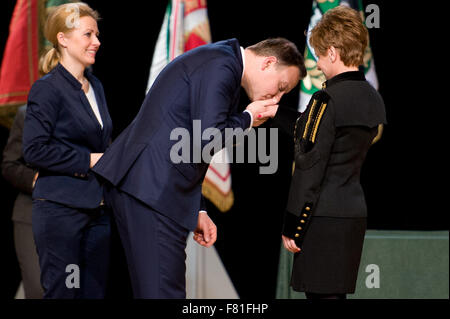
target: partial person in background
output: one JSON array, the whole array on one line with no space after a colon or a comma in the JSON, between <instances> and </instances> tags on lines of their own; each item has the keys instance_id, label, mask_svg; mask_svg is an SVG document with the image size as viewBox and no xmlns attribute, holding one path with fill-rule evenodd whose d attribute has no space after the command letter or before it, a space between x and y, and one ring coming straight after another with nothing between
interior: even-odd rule
<instances>
[{"instance_id":1,"label":"partial person in background","mask_svg":"<svg viewBox=\"0 0 450 319\"><path fill-rule=\"evenodd\" d=\"M40 281L40 270L38 257L32 231L32 200L31 196L33 183L37 175L37 171L26 164L23 158L22 143L23 129L26 109L26 105L22 105L18 110L11 128L7 144L3 150L2 171L3 177L16 188L19 192L15 201L13 210L12 219L14 226L14 241L16 253L20 267L24 291L25 299L41 299L43 296L43 290Z\"/></svg>"},{"instance_id":2,"label":"partial person in background","mask_svg":"<svg viewBox=\"0 0 450 319\"><path fill-rule=\"evenodd\" d=\"M104 298L108 274L110 235L110 217L103 203L103 188L90 169L102 155L111 141L112 124L107 107L102 84L87 68L95 63L96 54L100 46L99 33L97 25L98 13L83 3L72 3L59 6L49 14L43 34L54 46L46 55L42 69L47 74L33 84L29 94L23 137L23 147L25 161L39 170L33 193L33 208L32 219L33 231L41 268L41 282L44 289L44 298Z\"/></svg>"},{"instance_id":3,"label":"partial person in background","mask_svg":"<svg viewBox=\"0 0 450 319\"><path fill-rule=\"evenodd\" d=\"M346 6L340 6L326 12L311 32L310 42L318 58L317 66L324 74L327 80L322 89L314 94L304 114L297 119L289 115L283 108L279 108L274 120L282 123L293 133L295 144L295 169L291 184L287 207L285 214L282 239L286 249L295 253L292 273L291 284L294 290L305 292L308 299L344 299L348 293L354 293L366 228L367 209L363 190L360 183L360 172L368 151L377 133L379 124L386 123L384 102L379 94L366 80L363 72L357 69L363 62L364 52L368 43L368 33L358 12Z\"/></svg>"}]
</instances>

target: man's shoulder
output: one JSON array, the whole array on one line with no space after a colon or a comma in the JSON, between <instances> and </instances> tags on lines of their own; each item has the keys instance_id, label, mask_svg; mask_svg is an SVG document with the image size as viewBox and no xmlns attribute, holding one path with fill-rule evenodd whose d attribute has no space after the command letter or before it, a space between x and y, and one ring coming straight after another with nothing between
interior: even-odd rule
<instances>
[{"instance_id":1,"label":"man's shoulder","mask_svg":"<svg viewBox=\"0 0 450 319\"><path fill-rule=\"evenodd\" d=\"M232 38L232 39L223 40L216 42L210 44L211 46L228 53L233 53L238 51L240 47L238 40L236 38Z\"/></svg>"},{"instance_id":2,"label":"man's shoulder","mask_svg":"<svg viewBox=\"0 0 450 319\"><path fill-rule=\"evenodd\" d=\"M239 42L235 39L230 39L204 45L191 50L184 54L184 58L188 60L198 60L202 64L211 60L221 59L228 60L227 63L234 63L239 64L241 58Z\"/></svg>"}]
</instances>

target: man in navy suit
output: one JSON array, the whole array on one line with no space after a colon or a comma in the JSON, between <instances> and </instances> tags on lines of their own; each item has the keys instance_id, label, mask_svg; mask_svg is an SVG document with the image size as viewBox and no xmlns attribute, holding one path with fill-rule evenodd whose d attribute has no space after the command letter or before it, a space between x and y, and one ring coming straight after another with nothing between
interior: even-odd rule
<instances>
[{"instance_id":1,"label":"man in navy suit","mask_svg":"<svg viewBox=\"0 0 450 319\"><path fill-rule=\"evenodd\" d=\"M194 121L199 121L202 130L214 128L224 135L225 128L240 128L244 130L261 124L275 115L281 96L295 87L300 79L306 75L303 58L293 43L285 39L277 38L263 41L244 50L235 39L202 46L185 53L174 60L161 72L148 93L136 118L121 134L105 153L92 170L106 180L107 192L105 199L113 210L126 254L135 298L185 298L185 247L189 231L194 231L194 239L203 246L210 247L216 240L216 227L205 211L201 194L201 185L209 164L202 160L198 163L187 162L175 163L171 158L171 150L176 142L171 137L171 133L179 127L190 133L189 152L198 154L211 140L194 141L193 137ZM237 112L240 89L242 85L251 101L244 112Z\"/></svg>"}]
</instances>

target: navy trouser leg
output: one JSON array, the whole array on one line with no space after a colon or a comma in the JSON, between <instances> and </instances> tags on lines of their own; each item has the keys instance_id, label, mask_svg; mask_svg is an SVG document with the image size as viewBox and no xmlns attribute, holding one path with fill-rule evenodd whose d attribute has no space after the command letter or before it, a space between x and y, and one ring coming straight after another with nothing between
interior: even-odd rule
<instances>
[{"instance_id":1,"label":"navy trouser leg","mask_svg":"<svg viewBox=\"0 0 450 319\"><path fill-rule=\"evenodd\" d=\"M84 230L84 234L81 247L82 257L82 265L81 269L84 270L81 275L81 287L82 294L81 298L90 299L101 299L105 297L105 290L107 285L110 254L110 215L102 208L97 211L98 216L92 216L91 220Z\"/></svg>"},{"instance_id":2,"label":"navy trouser leg","mask_svg":"<svg viewBox=\"0 0 450 319\"><path fill-rule=\"evenodd\" d=\"M116 220L121 239L125 250L135 298L186 298L186 288L185 275L186 267L185 263L186 255L185 251L187 238L189 231L170 219L154 210L131 196L112 187L108 192L106 199L112 207Z\"/></svg>"},{"instance_id":3,"label":"navy trouser leg","mask_svg":"<svg viewBox=\"0 0 450 319\"><path fill-rule=\"evenodd\" d=\"M81 210L64 206L53 202L41 200L34 200L32 216L33 220L33 230L41 271L41 282L44 289L44 298L72 299L77 298L104 298L109 260L109 246L110 226L109 217L102 208L94 210Z\"/></svg>"}]
</instances>

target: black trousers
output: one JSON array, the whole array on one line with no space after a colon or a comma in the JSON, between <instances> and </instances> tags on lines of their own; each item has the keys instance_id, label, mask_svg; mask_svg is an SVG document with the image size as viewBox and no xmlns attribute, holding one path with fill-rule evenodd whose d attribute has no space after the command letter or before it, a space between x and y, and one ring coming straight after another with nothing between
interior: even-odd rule
<instances>
[{"instance_id":1,"label":"black trousers","mask_svg":"<svg viewBox=\"0 0 450 319\"><path fill-rule=\"evenodd\" d=\"M112 208L127 260L134 297L144 299L168 299L172 298L181 299L186 298L185 266L186 255L185 251L187 238L189 231L130 195L111 186L106 186L105 202Z\"/></svg>"},{"instance_id":2,"label":"black trousers","mask_svg":"<svg viewBox=\"0 0 450 319\"><path fill-rule=\"evenodd\" d=\"M41 281L44 291L44 298L65 299L96 299L105 297L109 263L110 233L110 216L103 206L96 209L78 209L65 206L61 204L45 200L33 200L32 217L33 232L41 270Z\"/></svg>"}]
</instances>

